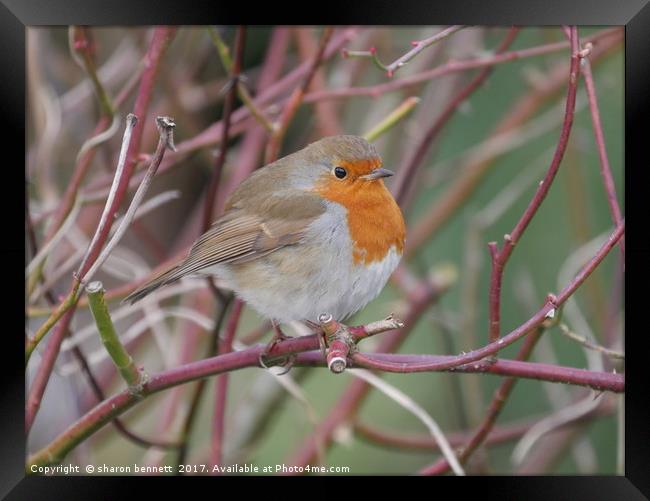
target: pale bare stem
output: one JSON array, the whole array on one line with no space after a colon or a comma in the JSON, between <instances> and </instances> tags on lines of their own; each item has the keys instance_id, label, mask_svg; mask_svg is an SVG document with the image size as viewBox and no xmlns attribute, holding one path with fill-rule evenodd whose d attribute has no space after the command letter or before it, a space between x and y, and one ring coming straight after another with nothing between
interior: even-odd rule
<instances>
[{"instance_id":1,"label":"pale bare stem","mask_svg":"<svg viewBox=\"0 0 650 501\"><path fill-rule=\"evenodd\" d=\"M425 425L438 444L442 453L449 463L455 474L459 476L465 476L465 472L459 462L457 457L440 427L429 413L428 413L410 397L395 387L389 384L370 372L362 369L353 369L352 374L356 377L358 377L379 390L415 416Z\"/></svg>"},{"instance_id":2,"label":"pale bare stem","mask_svg":"<svg viewBox=\"0 0 650 501\"><path fill-rule=\"evenodd\" d=\"M571 339L577 342L588 349L598 351L608 356L609 357L624 360L625 358L625 354L621 352L609 349L591 342L584 336L582 336L574 332L564 323L559 323L558 326L562 334Z\"/></svg>"},{"instance_id":3,"label":"pale bare stem","mask_svg":"<svg viewBox=\"0 0 650 501\"><path fill-rule=\"evenodd\" d=\"M169 117L158 117L156 121L160 136L158 146L143 180L137 190L127 211L122 220L120 225L111 239L101 253L93 265L83 277L78 277L86 281L90 281L95 273L102 265L117 244L121 239L132 221L140 204L150 185L167 149L175 150L173 139L173 132L175 125L174 121Z\"/></svg>"},{"instance_id":4,"label":"pale bare stem","mask_svg":"<svg viewBox=\"0 0 650 501\"><path fill-rule=\"evenodd\" d=\"M120 117L117 113L114 113L111 124L107 130L103 131L96 135L91 137L83 143L76 157L76 163L79 163L83 155L92 149L102 144L112 138L119 129Z\"/></svg>"},{"instance_id":5,"label":"pale bare stem","mask_svg":"<svg viewBox=\"0 0 650 501\"><path fill-rule=\"evenodd\" d=\"M118 163L111 187L96 231L91 241L78 269L79 274L84 267L89 258L91 251L96 245L102 233L103 228L112 223L108 219L109 212L112 205L125 167L127 151L130 145L132 133L138 119L134 114L128 114L126 118L126 126L118 159Z\"/></svg>"}]
</instances>

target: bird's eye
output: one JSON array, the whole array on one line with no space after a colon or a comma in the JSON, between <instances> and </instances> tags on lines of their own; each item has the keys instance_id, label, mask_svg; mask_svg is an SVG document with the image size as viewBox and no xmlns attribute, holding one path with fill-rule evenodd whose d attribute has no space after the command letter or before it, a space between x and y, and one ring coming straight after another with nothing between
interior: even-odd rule
<instances>
[{"instance_id":1,"label":"bird's eye","mask_svg":"<svg viewBox=\"0 0 650 501\"><path fill-rule=\"evenodd\" d=\"M347 173L346 169L342 167L339 166L334 169L334 174L337 178L342 179L346 177Z\"/></svg>"}]
</instances>

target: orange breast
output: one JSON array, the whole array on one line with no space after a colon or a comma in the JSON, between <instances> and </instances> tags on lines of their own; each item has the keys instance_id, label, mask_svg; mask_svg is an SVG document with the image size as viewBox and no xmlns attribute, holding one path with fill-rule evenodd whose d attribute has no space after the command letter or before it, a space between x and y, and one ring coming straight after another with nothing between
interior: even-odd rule
<instances>
[{"instance_id":1,"label":"orange breast","mask_svg":"<svg viewBox=\"0 0 650 501\"><path fill-rule=\"evenodd\" d=\"M393 245L400 254L403 250L405 235L405 225L401 211L390 193L384 185L383 180L368 181L341 182L334 179L328 179L318 184L315 189L323 198L340 204L347 208L347 218L350 234L354 247L353 254L354 262L368 264L383 259Z\"/></svg>"}]
</instances>

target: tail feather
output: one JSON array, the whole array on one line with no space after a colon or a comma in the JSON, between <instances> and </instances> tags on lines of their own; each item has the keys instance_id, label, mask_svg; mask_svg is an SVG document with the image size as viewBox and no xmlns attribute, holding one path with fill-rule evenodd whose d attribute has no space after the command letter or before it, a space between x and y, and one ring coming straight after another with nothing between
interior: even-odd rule
<instances>
[{"instance_id":1,"label":"tail feather","mask_svg":"<svg viewBox=\"0 0 650 501\"><path fill-rule=\"evenodd\" d=\"M154 291L161 287L175 282L181 279L185 274L180 270L180 266L176 266L141 286L124 299L123 299L122 303L128 303L132 305Z\"/></svg>"}]
</instances>

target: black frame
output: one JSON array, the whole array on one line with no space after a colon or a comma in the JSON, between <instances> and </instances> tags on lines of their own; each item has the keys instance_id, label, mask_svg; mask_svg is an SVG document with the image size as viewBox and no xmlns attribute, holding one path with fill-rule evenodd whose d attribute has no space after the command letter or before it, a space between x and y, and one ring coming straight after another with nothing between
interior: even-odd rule
<instances>
[{"instance_id":1,"label":"black frame","mask_svg":"<svg viewBox=\"0 0 650 501\"><path fill-rule=\"evenodd\" d=\"M287 19L287 9L278 9L276 3L256 3L254 8L244 5L199 1L191 4L160 0L154 2L69 0L3 0L0 4L0 68L4 69L0 82L0 115L2 119L2 149L14 148L18 158L25 157L25 26L82 24L93 25L219 24L412 24L547 25L573 24L582 25L625 25L625 204L633 219L626 222L627 261L632 263L632 272L625 281L626 292L647 283L650 247L642 241L642 228L646 221L642 197L647 188L647 154L643 143L648 141L643 119L650 115L650 8L647 0L628 0L622 5L611 0L455 0L451 2L373 0L365 3L328 2L327 7L319 10L303 8L299 19ZM646 325L641 308L645 298L637 293L626 296L626 338L629 381L626 398L626 476L589 477L472 477L482 491L481 498L490 495L504 499L641 499L650 497L650 412L647 404L649 392L642 375L643 351L640 344L647 330L633 328ZM24 367L18 355L24 348L17 326L6 330L7 342L14 343L2 378L0 424L1 443L0 494L8 499L88 499L91 495L107 500L125 496L124 478L90 477L24 477L25 446L24 419ZM21 266L11 266L11 262L24 260L23 238L18 219L12 217L15 204L2 198L4 221L12 223L0 252L10 276L5 285L4 306L17 313L25 307L19 294L9 285L24 280ZM18 176L18 167L5 160L3 171ZM129 484L128 493L136 493Z\"/></svg>"}]
</instances>

